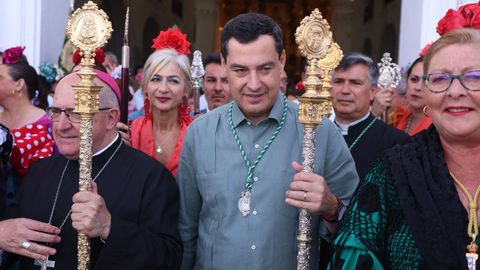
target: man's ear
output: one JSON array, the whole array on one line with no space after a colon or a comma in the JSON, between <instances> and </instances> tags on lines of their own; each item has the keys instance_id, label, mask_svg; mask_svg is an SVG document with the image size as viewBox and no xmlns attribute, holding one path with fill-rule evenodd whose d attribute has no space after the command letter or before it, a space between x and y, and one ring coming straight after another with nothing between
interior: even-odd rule
<instances>
[{"instance_id":1,"label":"man's ear","mask_svg":"<svg viewBox=\"0 0 480 270\"><path fill-rule=\"evenodd\" d=\"M370 95L370 99L372 102L375 96L380 90L381 89L377 86L373 86L371 88Z\"/></svg>"},{"instance_id":2,"label":"man's ear","mask_svg":"<svg viewBox=\"0 0 480 270\"><path fill-rule=\"evenodd\" d=\"M227 77L227 79L230 75L227 68L227 63L226 58L224 58L222 54L220 54L221 64L221 66L224 70Z\"/></svg>"},{"instance_id":3,"label":"man's ear","mask_svg":"<svg viewBox=\"0 0 480 270\"><path fill-rule=\"evenodd\" d=\"M116 125L120 118L120 112L119 108L115 107L111 109L110 109L107 118L108 116L107 126L107 130L117 129Z\"/></svg>"},{"instance_id":4,"label":"man's ear","mask_svg":"<svg viewBox=\"0 0 480 270\"><path fill-rule=\"evenodd\" d=\"M283 70L285 66L286 62L286 54L285 50L283 50L280 56L281 70Z\"/></svg>"}]
</instances>

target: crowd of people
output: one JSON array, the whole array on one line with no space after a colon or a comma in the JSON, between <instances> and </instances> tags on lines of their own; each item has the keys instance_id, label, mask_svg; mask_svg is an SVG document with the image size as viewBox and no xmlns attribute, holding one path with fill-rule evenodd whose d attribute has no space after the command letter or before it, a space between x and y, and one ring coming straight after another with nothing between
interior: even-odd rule
<instances>
[{"instance_id":1,"label":"crowd of people","mask_svg":"<svg viewBox=\"0 0 480 270\"><path fill-rule=\"evenodd\" d=\"M75 109L74 86L80 82L79 66L64 74L52 64L41 63L38 74L23 54L24 47L14 47L1 52L0 70L0 269L76 269L77 232L87 234L91 242L90 269L295 269L297 264L297 240L299 208L312 213L310 269L477 269L478 247L478 196L480 192L480 67L480 26L473 21L480 12L480 2L450 10L437 27L440 38L425 48L406 70L399 87L383 89L378 87L379 67L369 56L353 52L346 54L331 74L332 117L324 119L312 134L315 140L313 171L302 168L304 128L298 121L298 96L304 91L302 81L289 90L282 30L272 18L258 13L245 13L232 18L223 28L220 39L221 51L206 54L200 101L201 115L193 115L191 105L193 86L189 57L191 44L178 26L161 31L153 41L152 52L143 66L136 68L130 91L129 125L119 123L122 96L119 85L120 66L114 54L95 51L95 84L101 86L99 111L92 120L92 190L79 192L80 115ZM77 51L73 61L78 64L81 54Z\"/></svg>"}]
</instances>

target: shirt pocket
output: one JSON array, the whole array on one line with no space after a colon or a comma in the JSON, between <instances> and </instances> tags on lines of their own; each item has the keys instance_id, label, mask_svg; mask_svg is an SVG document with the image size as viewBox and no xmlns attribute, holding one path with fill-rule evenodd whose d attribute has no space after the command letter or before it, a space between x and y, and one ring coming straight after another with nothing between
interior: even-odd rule
<instances>
[{"instance_id":1,"label":"shirt pocket","mask_svg":"<svg viewBox=\"0 0 480 270\"><path fill-rule=\"evenodd\" d=\"M201 174L197 175L199 192L202 197L202 212L201 214L208 218L216 218L217 220L226 215L227 211L226 209L227 205L226 197L228 185L227 172L217 172L213 173Z\"/></svg>"}]
</instances>

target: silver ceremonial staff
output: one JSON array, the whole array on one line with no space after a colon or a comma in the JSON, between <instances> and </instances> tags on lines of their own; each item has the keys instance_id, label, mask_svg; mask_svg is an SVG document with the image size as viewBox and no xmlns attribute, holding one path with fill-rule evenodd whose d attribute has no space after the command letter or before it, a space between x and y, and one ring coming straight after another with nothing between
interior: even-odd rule
<instances>
[{"instance_id":1,"label":"silver ceremonial staff","mask_svg":"<svg viewBox=\"0 0 480 270\"><path fill-rule=\"evenodd\" d=\"M193 54L193 58L191 66L191 72L193 83L194 115L196 115L200 114L200 106L199 102L200 96L200 91L202 87L202 85L203 77L205 73L203 64L202 59L202 54L200 50L195 50Z\"/></svg>"},{"instance_id":2,"label":"silver ceremonial staff","mask_svg":"<svg viewBox=\"0 0 480 270\"><path fill-rule=\"evenodd\" d=\"M300 26L296 29L295 38L297 44L302 55L307 58L306 79L304 83L306 92L297 99L300 101L298 122L304 125L303 159L303 171L308 172L312 172L314 168L315 152L315 131L317 126L322 123L322 117L330 115L332 106L329 90L331 88L330 79L330 73L338 64L343 56L342 52L337 44L333 42L330 27L327 22L322 16L317 8L311 14L302 20ZM298 270L310 270L311 228L311 215L306 209L301 209L299 216L299 232L297 237L298 243L297 266ZM322 74L323 82L318 78L318 74Z\"/></svg>"},{"instance_id":3,"label":"silver ceremonial staff","mask_svg":"<svg viewBox=\"0 0 480 270\"><path fill-rule=\"evenodd\" d=\"M401 72L399 67L396 63L392 62L392 58L390 57L390 53L385 52L382 58L380 63L378 63L379 68L379 72L378 85L381 90L384 90L389 87L393 88L397 87L401 79ZM382 115L382 121L388 124L388 112L389 108L387 107Z\"/></svg>"},{"instance_id":4,"label":"silver ceremonial staff","mask_svg":"<svg viewBox=\"0 0 480 270\"><path fill-rule=\"evenodd\" d=\"M90 0L80 9L78 9L71 15L67 24L66 32L73 45L81 51L82 58L81 63L82 68L78 73L81 79L79 84L73 86L75 93L75 112L79 112L81 119L80 125L79 182L79 187L80 191L91 190L92 152L92 121L94 114L99 110L99 93L102 87L94 84L95 72L93 68L94 62L95 50L105 45L110 37L113 30L107 15L103 10L99 10L97 5ZM78 237L77 270L85 270L89 269L90 259L90 244L88 236L79 232Z\"/></svg>"}]
</instances>

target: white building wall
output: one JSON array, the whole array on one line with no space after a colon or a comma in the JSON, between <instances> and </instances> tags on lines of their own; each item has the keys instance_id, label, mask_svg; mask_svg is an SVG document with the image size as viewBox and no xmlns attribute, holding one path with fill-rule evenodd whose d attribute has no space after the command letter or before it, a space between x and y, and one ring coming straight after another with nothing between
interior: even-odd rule
<instances>
[{"instance_id":1,"label":"white building wall","mask_svg":"<svg viewBox=\"0 0 480 270\"><path fill-rule=\"evenodd\" d=\"M409 63L413 62L419 55L420 50L427 44L436 40L439 36L436 32L436 27L438 22L446 13L450 8L455 9L464 4L478 2L478 0L466 0L462 1L446 0L402 0L401 9L400 34L399 55L399 62L400 66L405 66Z\"/></svg>"},{"instance_id":2,"label":"white building wall","mask_svg":"<svg viewBox=\"0 0 480 270\"><path fill-rule=\"evenodd\" d=\"M69 5L69 1L63 0L0 0L0 5L2 8L2 16L0 16L0 50L4 50L11 47L18 46L26 46L25 53L31 65L37 69L41 61L47 61L53 63L57 62L63 42L66 23L68 15Z\"/></svg>"}]
</instances>

